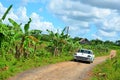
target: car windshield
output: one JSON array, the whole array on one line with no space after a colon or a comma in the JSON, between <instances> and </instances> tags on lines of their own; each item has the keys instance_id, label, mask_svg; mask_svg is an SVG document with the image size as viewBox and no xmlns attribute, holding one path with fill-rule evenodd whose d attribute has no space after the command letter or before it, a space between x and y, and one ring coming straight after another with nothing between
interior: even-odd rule
<instances>
[{"instance_id":1,"label":"car windshield","mask_svg":"<svg viewBox=\"0 0 120 80\"><path fill-rule=\"evenodd\" d=\"M92 52L88 50L78 50L78 52L90 54L92 54Z\"/></svg>"}]
</instances>

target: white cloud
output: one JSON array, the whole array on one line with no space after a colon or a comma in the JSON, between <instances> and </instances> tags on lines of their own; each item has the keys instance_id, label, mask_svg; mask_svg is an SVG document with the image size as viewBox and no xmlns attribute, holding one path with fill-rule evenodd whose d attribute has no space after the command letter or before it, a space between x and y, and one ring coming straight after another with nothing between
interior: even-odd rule
<instances>
[{"instance_id":1,"label":"white cloud","mask_svg":"<svg viewBox=\"0 0 120 80\"><path fill-rule=\"evenodd\" d=\"M11 9L11 10L8 15L7 14L5 21L4 19L4 23L9 23L8 20L8 18L13 18L11 19L17 20L18 18L18 16L13 13L13 9ZM0 4L0 18L1 18L7 9L8 8L5 8L2 4L1 2Z\"/></svg>"},{"instance_id":2,"label":"white cloud","mask_svg":"<svg viewBox=\"0 0 120 80\"><path fill-rule=\"evenodd\" d=\"M40 2L40 0L21 0L21 5L27 5L29 3L33 3Z\"/></svg>"},{"instance_id":3,"label":"white cloud","mask_svg":"<svg viewBox=\"0 0 120 80\"><path fill-rule=\"evenodd\" d=\"M99 31L95 34L92 34L92 32L90 37L93 38L93 36L97 38L103 39L112 38L116 38L116 35L118 38L118 31L120 31L120 22L119 24L120 18L120 14L118 12L120 11L118 11L120 7L118 4L120 1L118 0L110 1L112 0L105 0L101 1L95 0L90 1L88 0L65 0L67 1L61 0L57 1L55 0L51 0L48 6L48 7L54 15L58 17L62 20L68 25L70 26L70 31L72 36L83 36L83 34L87 34L87 32L89 32L91 25L88 24L92 23L95 24L98 30ZM114 5L114 6L111 4L112 2ZM101 35L104 34L106 35Z\"/></svg>"},{"instance_id":4,"label":"white cloud","mask_svg":"<svg viewBox=\"0 0 120 80\"><path fill-rule=\"evenodd\" d=\"M48 0L43 1L37 0L23 0L22 2L28 3L35 2L41 2L45 4L46 5L45 3L48 3L47 7L49 11L54 14L54 15L60 19L67 25L70 27L70 31L69 33L73 36L82 36L88 33L91 33L91 36L89 37L93 38L93 36L97 38L103 39L118 39L120 35L119 31L120 31L120 11L120 1L118 0L104 0L100 1L96 0L60 0L54 0L46 1ZM46 28L47 29L55 30L55 29L54 25L50 22L46 21L42 21L45 19L37 14L38 13L33 12L30 16L31 17L32 17L31 29L42 29L44 32ZM7 17L9 17L14 18L17 22L26 24L25 23L28 21L29 16L27 15L27 10L24 6L22 7L18 8L16 13L12 10ZM98 32L97 32L93 34L91 30L90 32L91 27L90 23L93 23L96 27ZM6 9L0 2L0 18ZM43 9L41 8L38 9L41 11L43 11Z\"/></svg>"},{"instance_id":5,"label":"white cloud","mask_svg":"<svg viewBox=\"0 0 120 80\"><path fill-rule=\"evenodd\" d=\"M111 32L107 32L102 30L99 30L99 34L102 36L107 37L116 37L117 35L115 31Z\"/></svg>"},{"instance_id":6,"label":"white cloud","mask_svg":"<svg viewBox=\"0 0 120 80\"><path fill-rule=\"evenodd\" d=\"M31 29L38 29L44 31L45 33L47 28L48 29L54 31L55 30L54 25L50 22L45 21L43 22L41 21L42 17L41 17L36 13L32 13L31 15L32 21L31 25Z\"/></svg>"},{"instance_id":7,"label":"white cloud","mask_svg":"<svg viewBox=\"0 0 120 80\"><path fill-rule=\"evenodd\" d=\"M93 18L91 17L96 17L93 15L91 14L93 13L89 14L86 12L91 11L92 8L90 6L86 5L84 5L80 3L75 2L75 1L73 2L69 0L66 0L64 3L64 0L58 0L60 1L52 0L51 0L49 5L48 6L48 7L55 15L56 16L60 18L67 24L65 25L69 25L70 29L70 34L71 32L72 36L80 36L87 33L88 32L90 27L88 22L86 21L89 21ZM85 7L86 9L83 8ZM82 8L79 8L80 7Z\"/></svg>"},{"instance_id":8,"label":"white cloud","mask_svg":"<svg viewBox=\"0 0 120 80\"><path fill-rule=\"evenodd\" d=\"M0 1L0 18L1 18L7 8L3 7L2 3Z\"/></svg>"},{"instance_id":9,"label":"white cloud","mask_svg":"<svg viewBox=\"0 0 120 80\"><path fill-rule=\"evenodd\" d=\"M93 39L98 39L106 41L104 40L110 40L114 41L119 39L119 37L120 33L119 35L118 33L114 31L110 32L107 32L103 30L97 30L99 31L95 34L92 34ZM103 38L104 38L104 39L103 40Z\"/></svg>"},{"instance_id":10,"label":"white cloud","mask_svg":"<svg viewBox=\"0 0 120 80\"><path fill-rule=\"evenodd\" d=\"M89 12L93 13L91 14L97 17L97 19L101 19L105 18L105 17L110 15L111 14L111 10L109 9L105 9L93 7L91 11ZM88 12L87 14L89 14Z\"/></svg>"},{"instance_id":11,"label":"white cloud","mask_svg":"<svg viewBox=\"0 0 120 80\"><path fill-rule=\"evenodd\" d=\"M102 40L102 37L99 36L95 34L92 34L93 39L97 39Z\"/></svg>"},{"instance_id":12,"label":"white cloud","mask_svg":"<svg viewBox=\"0 0 120 80\"><path fill-rule=\"evenodd\" d=\"M105 19L103 19L102 25L104 26L101 26L101 29L103 29L107 31L120 31L120 16L116 15L112 16L113 17L110 16L109 18Z\"/></svg>"},{"instance_id":13,"label":"white cloud","mask_svg":"<svg viewBox=\"0 0 120 80\"><path fill-rule=\"evenodd\" d=\"M30 3L39 3L42 4L40 3L44 4L49 2L49 0L20 0L20 5L24 6L29 4Z\"/></svg>"},{"instance_id":14,"label":"white cloud","mask_svg":"<svg viewBox=\"0 0 120 80\"><path fill-rule=\"evenodd\" d=\"M29 17L27 15L27 11L25 7L20 7L16 10L18 11L15 13L19 18L18 21L24 23L27 21L28 21Z\"/></svg>"},{"instance_id":15,"label":"white cloud","mask_svg":"<svg viewBox=\"0 0 120 80\"><path fill-rule=\"evenodd\" d=\"M97 7L102 8L115 9L120 10L120 6L119 3L120 5L120 0L78 0L76 1L81 2L85 4L86 4Z\"/></svg>"},{"instance_id":16,"label":"white cloud","mask_svg":"<svg viewBox=\"0 0 120 80\"><path fill-rule=\"evenodd\" d=\"M56 31L55 27L54 26L51 22L46 21L42 21L43 19L43 17L39 16L37 13L33 12L30 16L32 19L32 21L30 25L30 29L38 29L44 31L42 32L46 32L46 29L53 30L51 31ZM23 26L23 25L27 23L29 19L29 16L27 15L27 11L26 7L19 7L16 11L18 12L14 12L14 10L12 9L7 16L4 22L5 23L9 23L8 18L12 18L14 20L19 23L22 23L22 28ZM0 2L0 15L3 15L7 8L5 8Z\"/></svg>"}]
</instances>

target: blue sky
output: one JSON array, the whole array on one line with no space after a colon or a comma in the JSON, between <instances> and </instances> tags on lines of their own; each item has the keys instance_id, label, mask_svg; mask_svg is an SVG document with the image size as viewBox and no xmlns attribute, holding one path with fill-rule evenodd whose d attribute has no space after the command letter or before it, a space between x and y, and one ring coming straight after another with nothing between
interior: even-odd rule
<instances>
[{"instance_id":1,"label":"blue sky","mask_svg":"<svg viewBox=\"0 0 120 80\"><path fill-rule=\"evenodd\" d=\"M39 15L44 18L43 21L48 21L52 22L55 26L65 26L65 24L51 13L47 8L47 5L49 1L45 1L45 3L43 0L43 2L40 0L36 1L38 0L33 1L35 0L31 1L33 0L29 1L30 0L5 0L7 1L3 0L0 0L0 1L4 7L5 5L6 9L8 7L12 4L13 4L13 9L16 10L18 10L16 9L22 6L24 6L27 10L27 15L29 16L34 12L35 12Z\"/></svg>"},{"instance_id":2,"label":"blue sky","mask_svg":"<svg viewBox=\"0 0 120 80\"><path fill-rule=\"evenodd\" d=\"M30 16L32 18L32 22L30 28L31 29L39 29L43 31L43 33L46 33L46 28L55 32L56 32L58 28L60 32L65 26L69 26L70 28L69 33L71 36L72 37L77 37L75 36L91 39L112 40L113 41L120 39L120 16L120 1L118 0L105 0L101 1L95 0L55 0L0 0L0 17L2 16L5 11L9 6L9 5L13 4L13 7L11 11L7 17L8 18L10 17L17 21L18 23L22 23L25 24L28 20ZM6 18L5 23L9 22L8 21Z\"/></svg>"}]
</instances>

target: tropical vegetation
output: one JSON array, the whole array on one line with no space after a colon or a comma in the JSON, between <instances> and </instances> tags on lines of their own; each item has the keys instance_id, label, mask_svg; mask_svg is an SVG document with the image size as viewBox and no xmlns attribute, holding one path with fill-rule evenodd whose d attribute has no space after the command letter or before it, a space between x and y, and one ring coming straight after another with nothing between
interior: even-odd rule
<instances>
[{"instance_id":1,"label":"tropical vegetation","mask_svg":"<svg viewBox=\"0 0 120 80\"><path fill-rule=\"evenodd\" d=\"M62 31L61 33L57 32L56 33L52 31L48 30L45 30L49 33L47 34L42 34L42 31L40 30L29 30L30 24L32 21L31 17L30 19L29 17L29 21L24 25L24 29L21 28L22 24L23 23L18 23L12 19L10 18L8 18L9 24L4 23L4 21L7 15L11 9L12 7L12 5L10 5L10 6L6 11L0 20L0 80L4 80L18 73L32 68L46 65L59 62L73 59L73 55L79 48L83 48L92 49L94 52L96 56L107 55L108 55L108 53L111 49L116 48L119 46L120 46L120 40L116 41L117 42L107 41L102 41L98 39L90 41L90 44L80 44L80 40L83 39L78 37L73 38L68 34L69 30L69 27L65 27Z\"/></svg>"},{"instance_id":2,"label":"tropical vegetation","mask_svg":"<svg viewBox=\"0 0 120 80\"><path fill-rule=\"evenodd\" d=\"M92 78L89 80L120 80L120 75L119 74L120 70L119 66L120 68L120 51L118 48L117 50L117 56L116 57L112 59L108 59L103 63L96 66L93 71Z\"/></svg>"}]
</instances>

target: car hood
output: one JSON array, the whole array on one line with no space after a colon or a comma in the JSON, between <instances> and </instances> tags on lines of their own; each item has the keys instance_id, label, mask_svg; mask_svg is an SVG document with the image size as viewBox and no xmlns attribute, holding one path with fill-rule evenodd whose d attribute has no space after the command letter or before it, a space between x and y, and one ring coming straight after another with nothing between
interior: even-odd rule
<instances>
[{"instance_id":1,"label":"car hood","mask_svg":"<svg viewBox=\"0 0 120 80\"><path fill-rule=\"evenodd\" d=\"M92 55L85 53L76 53L76 56L88 57L88 55L92 56Z\"/></svg>"}]
</instances>

